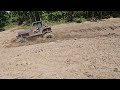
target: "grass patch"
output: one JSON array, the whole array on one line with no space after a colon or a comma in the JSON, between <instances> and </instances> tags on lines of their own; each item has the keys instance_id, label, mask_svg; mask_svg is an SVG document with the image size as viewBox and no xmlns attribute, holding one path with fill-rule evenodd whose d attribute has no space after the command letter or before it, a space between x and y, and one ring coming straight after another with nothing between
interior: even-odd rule
<instances>
[{"instance_id":1,"label":"grass patch","mask_svg":"<svg viewBox=\"0 0 120 90\"><path fill-rule=\"evenodd\" d=\"M25 26L21 25L19 27L19 25L11 23L11 24L6 25L4 28L6 30L14 30L25 29L29 29L32 28L28 25L23 25Z\"/></svg>"},{"instance_id":2,"label":"grass patch","mask_svg":"<svg viewBox=\"0 0 120 90\"><path fill-rule=\"evenodd\" d=\"M18 25L13 24L9 24L5 26L4 29L6 30L11 29L16 27Z\"/></svg>"}]
</instances>

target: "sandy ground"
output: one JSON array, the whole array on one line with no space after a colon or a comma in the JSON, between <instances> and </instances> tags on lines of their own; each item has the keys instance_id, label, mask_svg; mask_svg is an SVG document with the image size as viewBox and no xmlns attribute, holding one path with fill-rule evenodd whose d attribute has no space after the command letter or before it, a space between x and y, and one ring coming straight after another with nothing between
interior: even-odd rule
<instances>
[{"instance_id":1,"label":"sandy ground","mask_svg":"<svg viewBox=\"0 0 120 90\"><path fill-rule=\"evenodd\" d=\"M16 37L17 31L15 30L9 30L1 32L0 33L0 79L120 79L120 18L112 18L110 19L96 22L92 22L76 23L63 24L52 26L52 30L55 35L56 39L52 42L48 42L42 43L41 42L37 40L27 44L22 45L18 45L14 43L10 42Z\"/></svg>"}]
</instances>

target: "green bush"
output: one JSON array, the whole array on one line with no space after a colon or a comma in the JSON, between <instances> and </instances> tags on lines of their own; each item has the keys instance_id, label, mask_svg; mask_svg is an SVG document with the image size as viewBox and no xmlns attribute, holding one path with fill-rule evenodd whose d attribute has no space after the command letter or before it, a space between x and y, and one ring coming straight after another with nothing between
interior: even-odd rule
<instances>
[{"instance_id":1,"label":"green bush","mask_svg":"<svg viewBox=\"0 0 120 90\"><path fill-rule=\"evenodd\" d=\"M39 20L39 18L44 19L42 20L46 20L50 22L59 23L60 21L60 24L62 20L63 20L67 22L73 22L73 21L77 23L81 23L87 20L94 21L106 18L110 18L111 16L114 17L120 17L120 11L11 11L8 13L5 12L7 11L0 11L0 27L3 27L9 24L14 23L18 23L18 25L22 25L22 23L26 21L28 25L37 20Z\"/></svg>"}]
</instances>

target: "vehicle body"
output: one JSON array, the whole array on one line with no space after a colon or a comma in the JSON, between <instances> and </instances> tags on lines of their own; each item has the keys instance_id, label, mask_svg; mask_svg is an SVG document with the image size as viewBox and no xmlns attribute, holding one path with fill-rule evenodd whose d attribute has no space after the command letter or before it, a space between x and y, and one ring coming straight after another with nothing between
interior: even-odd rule
<instances>
[{"instance_id":1,"label":"vehicle body","mask_svg":"<svg viewBox=\"0 0 120 90\"><path fill-rule=\"evenodd\" d=\"M31 29L18 32L18 35L16 36L18 41L25 41L30 38L39 36L46 39L47 38L53 38L54 36L52 33L51 27L47 25L48 24L43 21L35 21L37 22L33 22L32 25ZM34 30L34 24L36 26L37 24L37 29ZM38 26L39 26L39 27L38 28Z\"/></svg>"}]
</instances>

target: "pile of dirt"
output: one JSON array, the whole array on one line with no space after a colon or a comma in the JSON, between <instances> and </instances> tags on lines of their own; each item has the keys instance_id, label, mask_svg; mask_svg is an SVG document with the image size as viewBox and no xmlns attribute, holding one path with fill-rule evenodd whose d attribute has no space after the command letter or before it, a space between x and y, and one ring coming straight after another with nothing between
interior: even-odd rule
<instances>
[{"instance_id":1,"label":"pile of dirt","mask_svg":"<svg viewBox=\"0 0 120 90\"><path fill-rule=\"evenodd\" d=\"M52 42L56 42L58 40L68 40L72 38L90 38L106 36L114 35L119 36L120 34L119 32L120 26L119 22L118 24L119 19L109 19L111 20L107 20L96 22L87 22L79 24L75 23L64 24L58 25L52 27L53 35L54 33L55 37L54 39L46 40L42 39L44 38L34 38L27 40L27 42L22 43L18 42L20 43L16 43L15 39L13 40L15 41L11 40L10 44L5 47L14 47L23 46L36 44L43 43ZM62 26L62 30L61 28Z\"/></svg>"}]
</instances>

